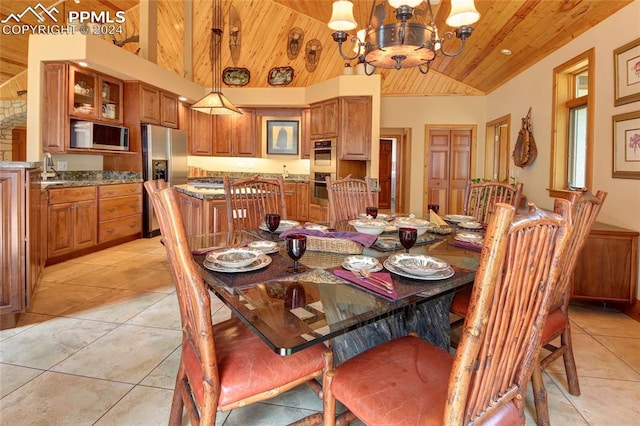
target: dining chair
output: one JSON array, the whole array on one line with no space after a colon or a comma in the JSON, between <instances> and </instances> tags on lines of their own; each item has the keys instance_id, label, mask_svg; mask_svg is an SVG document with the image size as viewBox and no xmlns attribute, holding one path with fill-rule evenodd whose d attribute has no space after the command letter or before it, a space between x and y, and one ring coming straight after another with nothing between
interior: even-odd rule
<instances>
[{"instance_id":1,"label":"dining chair","mask_svg":"<svg viewBox=\"0 0 640 426\"><path fill-rule=\"evenodd\" d=\"M365 212L366 207L374 205L373 197L371 189L371 181L369 177L362 179L355 179L349 175L343 179L333 180L328 176L325 178L328 195L328 209L330 221L337 221L355 219L361 214Z\"/></svg>"},{"instance_id":2,"label":"dining chair","mask_svg":"<svg viewBox=\"0 0 640 426\"><path fill-rule=\"evenodd\" d=\"M324 411L325 425L334 424L336 399L349 410L344 416L354 415L366 424L420 425L503 424L525 424L524 405L526 386L533 367L533 360L540 343L540 333L559 271L559 264L566 242L566 221L560 216L531 206L528 214L514 217L514 207L499 202L488 226L473 289L469 314L466 318L459 347L454 356L411 334L374 347L346 361L324 375Z\"/></svg>"},{"instance_id":3,"label":"dining chair","mask_svg":"<svg viewBox=\"0 0 640 426\"><path fill-rule=\"evenodd\" d=\"M264 220L267 213L279 213L282 220L287 219L287 215L284 194L284 181L281 175L274 179L264 178L257 175L252 177L232 181L228 176L224 176L223 180L227 210L229 230L257 229Z\"/></svg>"},{"instance_id":4,"label":"dining chair","mask_svg":"<svg viewBox=\"0 0 640 426\"><path fill-rule=\"evenodd\" d=\"M547 393L543 383L542 373L549 364L562 356L563 358L569 393L576 396L580 395L579 381L573 351L568 307L571 295L571 281L574 274L577 262L593 225L607 196L607 192L597 191L595 196L587 191L574 191L569 198L570 202L569 211L565 211L567 204L556 199L554 205L554 211L563 215L567 218L569 225L569 237L559 277L559 283L555 286L551 297L550 312L542 330L542 347L549 352L544 355L542 350L538 352L534 366L532 377L532 384L538 425L550 425ZM555 341L560 338L559 344Z\"/></svg>"},{"instance_id":5,"label":"dining chair","mask_svg":"<svg viewBox=\"0 0 640 426\"><path fill-rule=\"evenodd\" d=\"M174 392L170 416L170 425L180 425L185 407L191 424L214 425L217 412L233 410L255 402L272 398L301 384L308 383L316 393L320 394L321 387L316 380L332 364L332 353L323 345L316 345L289 356L280 356L263 343L255 333L235 317L213 325L211 317L210 295L190 251L175 189L159 189L158 182L148 181L144 183L156 211L175 285L180 311L183 333L181 355ZM322 414L315 413L312 420L321 423Z\"/></svg>"},{"instance_id":6,"label":"dining chair","mask_svg":"<svg viewBox=\"0 0 640 426\"><path fill-rule=\"evenodd\" d=\"M472 216L479 222L486 224L493 213L496 203L506 203L511 205L518 209L522 195L523 184L518 182L515 186L505 182L491 181L476 183L468 181L465 191L463 214Z\"/></svg>"}]
</instances>

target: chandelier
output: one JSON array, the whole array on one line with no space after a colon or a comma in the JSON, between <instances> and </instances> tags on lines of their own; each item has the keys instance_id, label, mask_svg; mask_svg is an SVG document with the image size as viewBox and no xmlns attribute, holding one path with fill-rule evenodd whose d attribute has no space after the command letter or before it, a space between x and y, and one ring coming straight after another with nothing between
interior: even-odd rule
<instances>
[{"instance_id":1,"label":"chandelier","mask_svg":"<svg viewBox=\"0 0 640 426\"><path fill-rule=\"evenodd\" d=\"M212 77L212 88L211 92L191 106L191 109L213 115L232 114L242 114L240 110L234 105L222 94L221 87L221 77L222 73L221 66L221 49L223 30L223 18L221 4L221 0L213 0L212 5L212 28L210 52L211 57Z\"/></svg>"},{"instance_id":2,"label":"chandelier","mask_svg":"<svg viewBox=\"0 0 640 426\"><path fill-rule=\"evenodd\" d=\"M458 56L464 49L466 40L473 32L471 25L478 21L480 16L474 5L474 0L451 0L451 10L446 22L448 26L455 28L454 32L449 32L439 35L432 10L432 5L438 4L441 0L373 0L369 21L366 28L359 30L355 36L346 33L358 27L353 15L353 3L349 0L335 0L333 5L329 28L335 31L332 35L334 41L338 43L339 53L344 59L349 61L358 58L360 62L365 64L366 75L374 74L376 68L398 69L416 67L425 75L428 71L438 51L449 57ZM460 48L455 51L445 51L445 44L455 36L460 40ZM354 44L353 55L346 54L343 49L343 44L349 39ZM396 23L386 19L395 14ZM387 4L391 7L388 11Z\"/></svg>"}]
</instances>

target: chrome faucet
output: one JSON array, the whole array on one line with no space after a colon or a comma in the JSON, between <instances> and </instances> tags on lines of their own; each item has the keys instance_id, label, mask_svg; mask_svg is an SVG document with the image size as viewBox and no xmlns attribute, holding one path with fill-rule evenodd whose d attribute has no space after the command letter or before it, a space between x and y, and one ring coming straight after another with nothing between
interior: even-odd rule
<instances>
[{"instance_id":1,"label":"chrome faucet","mask_svg":"<svg viewBox=\"0 0 640 426\"><path fill-rule=\"evenodd\" d=\"M43 181L45 181L50 177L56 177L57 173L53 165L53 161L50 153L46 152L44 155L43 166L43 171L41 174Z\"/></svg>"}]
</instances>

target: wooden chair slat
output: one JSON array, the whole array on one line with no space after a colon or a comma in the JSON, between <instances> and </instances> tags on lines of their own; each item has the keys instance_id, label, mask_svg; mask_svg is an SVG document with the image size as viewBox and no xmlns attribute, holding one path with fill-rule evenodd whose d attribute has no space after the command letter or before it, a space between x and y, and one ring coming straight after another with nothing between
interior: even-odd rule
<instances>
[{"instance_id":1,"label":"wooden chair slat","mask_svg":"<svg viewBox=\"0 0 640 426\"><path fill-rule=\"evenodd\" d=\"M225 198L227 206L227 214L230 230L257 229L264 220L266 213L279 213L282 221L287 219L287 215L284 194L284 179L280 176L274 179L262 178L257 175L253 177L232 181L228 176L224 176L223 181L225 192Z\"/></svg>"},{"instance_id":2,"label":"wooden chair slat","mask_svg":"<svg viewBox=\"0 0 640 426\"><path fill-rule=\"evenodd\" d=\"M362 179L355 179L348 175L345 179L332 180L328 175L326 178L326 183L328 195L328 199L329 221L349 220L358 218L360 214L365 212L366 207L374 206L373 196L371 190L371 182L369 176Z\"/></svg>"}]
</instances>

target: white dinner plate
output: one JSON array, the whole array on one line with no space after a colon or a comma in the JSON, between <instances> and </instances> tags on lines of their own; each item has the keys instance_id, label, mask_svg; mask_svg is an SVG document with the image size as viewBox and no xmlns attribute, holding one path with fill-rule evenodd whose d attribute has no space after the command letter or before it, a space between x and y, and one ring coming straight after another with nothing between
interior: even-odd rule
<instances>
[{"instance_id":1,"label":"white dinner plate","mask_svg":"<svg viewBox=\"0 0 640 426\"><path fill-rule=\"evenodd\" d=\"M447 215L443 216L443 219L447 221L455 223L464 222L474 221L475 218L473 216L463 215L458 215L450 214L452 215Z\"/></svg>"},{"instance_id":2,"label":"white dinner plate","mask_svg":"<svg viewBox=\"0 0 640 426\"><path fill-rule=\"evenodd\" d=\"M260 250L266 254L270 254L275 253L279 251L279 247L277 242L270 241L264 240L257 240L259 241L254 241L248 244L249 247L255 249Z\"/></svg>"},{"instance_id":3,"label":"white dinner plate","mask_svg":"<svg viewBox=\"0 0 640 426\"><path fill-rule=\"evenodd\" d=\"M291 220L281 220L279 225L275 232L273 233L279 234L294 227L299 225L299 222ZM258 228L266 232L270 232L268 228L264 222Z\"/></svg>"},{"instance_id":4,"label":"white dinner plate","mask_svg":"<svg viewBox=\"0 0 640 426\"><path fill-rule=\"evenodd\" d=\"M272 261L272 257L262 254L262 256L255 262L245 267L239 268L226 268L214 262L204 259L203 265L208 269L217 272L232 273L236 273L247 272L256 270L264 268L269 265Z\"/></svg>"},{"instance_id":5,"label":"white dinner plate","mask_svg":"<svg viewBox=\"0 0 640 426\"><path fill-rule=\"evenodd\" d=\"M226 268L239 268L247 266L255 262L263 255L263 251L252 248L238 247L229 247L213 251L207 254L206 260Z\"/></svg>"},{"instance_id":6,"label":"white dinner plate","mask_svg":"<svg viewBox=\"0 0 640 426\"><path fill-rule=\"evenodd\" d=\"M457 224L461 228L472 230L478 230L483 229L483 225L481 223L473 221L468 221L470 222L461 222Z\"/></svg>"},{"instance_id":7,"label":"white dinner plate","mask_svg":"<svg viewBox=\"0 0 640 426\"><path fill-rule=\"evenodd\" d=\"M398 269L415 276L428 276L445 270L450 267L448 263L438 258L421 254L403 253L399 253L390 256L387 260L389 263Z\"/></svg>"},{"instance_id":8,"label":"white dinner plate","mask_svg":"<svg viewBox=\"0 0 640 426\"><path fill-rule=\"evenodd\" d=\"M454 237L455 240L472 243L477 244L482 244L483 242L483 238L481 234L470 232L458 232Z\"/></svg>"},{"instance_id":9,"label":"white dinner plate","mask_svg":"<svg viewBox=\"0 0 640 426\"><path fill-rule=\"evenodd\" d=\"M377 272L382 270L382 264L375 258L370 256L356 255L351 256L347 256L343 261L342 266L345 269L353 271L358 271L363 269L367 270L371 272Z\"/></svg>"},{"instance_id":10,"label":"white dinner plate","mask_svg":"<svg viewBox=\"0 0 640 426\"><path fill-rule=\"evenodd\" d=\"M406 272L394 266L386 259L383 264L386 269L391 272L395 274L409 278L418 280L433 281L446 279L452 277L455 273L454 269L450 267L446 269L433 274L424 276L414 275Z\"/></svg>"}]
</instances>

